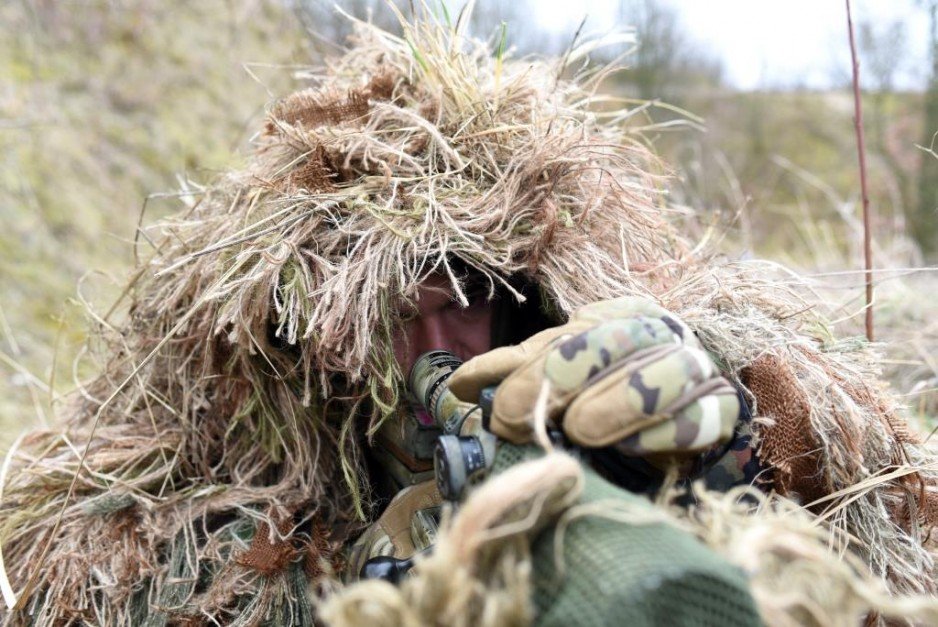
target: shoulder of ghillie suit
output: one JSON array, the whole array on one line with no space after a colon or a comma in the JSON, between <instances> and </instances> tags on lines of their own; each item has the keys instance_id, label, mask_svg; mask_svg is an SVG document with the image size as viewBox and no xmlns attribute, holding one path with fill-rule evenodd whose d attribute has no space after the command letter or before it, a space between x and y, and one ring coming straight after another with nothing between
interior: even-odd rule
<instances>
[{"instance_id":1,"label":"shoulder of ghillie suit","mask_svg":"<svg viewBox=\"0 0 938 627\"><path fill-rule=\"evenodd\" d=\"M392 353L394 312L430 273L449 273L458 298L465 299L453 260L513 294L513 276L536 284L559 318L588 303L631 294L650 298L683 318L751 402L760 456L771 468L770 485L820 513L852 540L852 549L876 577L886 578L894 592L934 592L933 559L925 539L936 517L934 456L910 433L878 378L875 357L866 347L825 344L803 332L818 325L797 287L782 288L764 265L704 258L678 234L677 213L668 209L663 169L641 140L620 125L629 115L592 95L604 71L568 77L589 45L556 60L511 61L443 24L406 21L401 38L360 23L353 48L310 79L311 86L271 105L250 164L219 179L192 208L162 224L165 236L129 288L129 317L117 333L98 338L106 347L103 372L70 408L64 428L29 432L10 453L0 507L0 535L5 573L23 608L6 614L12 624L84 621L109 624L312 622L319 602L336 588L342 547L375 516L363 450L368 436L396 411L402 377Z\"/></svg>"}]
</instances>

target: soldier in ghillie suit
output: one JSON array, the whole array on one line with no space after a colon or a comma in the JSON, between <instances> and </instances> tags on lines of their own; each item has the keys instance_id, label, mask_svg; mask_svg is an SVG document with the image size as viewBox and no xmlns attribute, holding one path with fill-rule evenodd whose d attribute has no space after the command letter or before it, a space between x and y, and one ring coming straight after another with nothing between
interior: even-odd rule
<instances>
[{"instance_id":1,"label":"soldier in ghillie suit","mask_svg":"<svg viewBox=\"0 0 938 627\"><path fill-rule=\"evenodd\" d=\"M353 46L300 91L272 105L250 162L207 187L184 213L162 224L164 235L127 290L124 322L101 321L102 373L78 395L61 429L33 431L17 441L4 468L0 525L5 597L19 605L2 616L8 624L457 624L515 624L667 617L696 624L756 621L753 599L765 622L858 620L866 613L934 619L934 567L929 534L937 514L934 458L901 419L867 345L836 341L787 275L781 282L768 265L720 260L681 238L667 206L660 164L623 124L630 114L595 92L607 70L585 70L568 79L592 45L577 46L561 59L509 61L446 23L402 21L402 38L360 23ZM504 457L454 514L445 512L436 544L397 585L381 580L342 584L356 547L371 555L375 536L394 535L378 485L382 473L369 458L376 433L408 411L402 390L413 346L401 347L402 328L429 281L444 285L460 308L493 298L493 326L510 321L480 356L454 375L452 390L470 402L483 387L501 381L490 419ZM657 506L600 478L645 465L663 473ZM614 449L602 474L561 450L571 440L581 448ZM668 485L695 477L730 492L723 497L703 487L667 506ZM619 594L618 614L591 614L608 594ZM431 487L423 504L440 502ZM664 376L645 369L667 363ZM739 483L757 485L741 498Z\"/></svg>"}]
</instances>

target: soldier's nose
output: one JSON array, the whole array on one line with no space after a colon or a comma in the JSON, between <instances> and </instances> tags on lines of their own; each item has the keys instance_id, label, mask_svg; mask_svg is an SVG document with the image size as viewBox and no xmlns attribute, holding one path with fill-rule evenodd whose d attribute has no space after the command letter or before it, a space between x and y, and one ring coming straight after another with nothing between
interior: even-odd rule
<instances>
[{"instance_id":1,"label":"soldier's nose","mask_svg":"<svg viewBox=\"0 0 938 627\"><path fill-rule=\"evenodd\" d=\"M450 335L441 316L435 315L422 317L420 345L417 354L436 349L449 349L449 341Z\"/></svg>"}]
</instances>

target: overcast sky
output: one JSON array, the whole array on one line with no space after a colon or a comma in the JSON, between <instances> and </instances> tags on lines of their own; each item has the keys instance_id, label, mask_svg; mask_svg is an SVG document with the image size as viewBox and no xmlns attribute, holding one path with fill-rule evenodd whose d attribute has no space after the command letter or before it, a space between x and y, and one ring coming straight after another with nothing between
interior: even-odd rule
<instances>
[{"instance_id":1,"label":"overcast sky","mask_svg":"<svg viewBox=\"0 0 938 627\"><path fill-rule=\"evenodd\" d=\"M728 81L740 89L799 86L825 88L849 75L850 68L844 0L662 0L677 10L684 31L696 42L722 60ZM905 54L898 60L897 86L901 88L920 88L924 83L928 68L927 42L929 25L927 12L913 0L851 0L855 25L865 18L879 26L900 19L905 31ZM585 13L588 17L587 29L594 32L609 29L617 24L618 0L539 0L536 18L543 26L552 30L571 34Z\"/></svg>"}]
</instances>

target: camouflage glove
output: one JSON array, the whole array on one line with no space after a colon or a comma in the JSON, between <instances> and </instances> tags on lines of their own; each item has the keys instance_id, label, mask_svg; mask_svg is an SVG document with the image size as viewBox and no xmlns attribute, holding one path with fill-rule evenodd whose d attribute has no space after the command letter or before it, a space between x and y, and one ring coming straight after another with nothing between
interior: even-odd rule
<instances>
[{"instance_id":1,"label":"camouflage glove","mask_svg":"<svg viewBox=\"0 0 938 627\"><path fill-rule=\"evenodd\" d=\"M433 544L436 534L438 512L442 499L434 481L427 481L406 488L397 494L377 521L370 526L354 544L346 557L345 581L349 583L358 580L363 573L363 568L368 561L378 557L409 558Z\"/></svg>"},{"instance_id":2,"label":"camouflage glove","mask_svg":"<svg viewBox=\"0 0 938 627\"><path fill-rule=\"evenodd\" d=\"M518 345L496 349L464 363L449 380L450 390L463 401L475 401L484 387L501 382L495 395L490 430L498 436L517 444L532 441L534 408L546 380L548 389L547 416L574 444L592 448L614 445L621 453L631 456L669 456L695 453L731 438L741 407L734 387L723 378L692 332L683 323L656 304L640 298L626 297L587 305L576 311L567 324L543 331Z\"/></svg>"}]
</instances>

